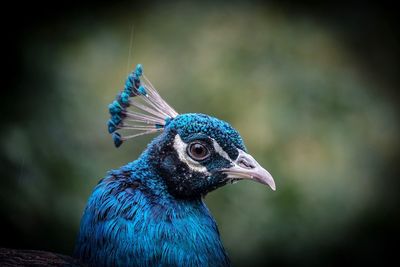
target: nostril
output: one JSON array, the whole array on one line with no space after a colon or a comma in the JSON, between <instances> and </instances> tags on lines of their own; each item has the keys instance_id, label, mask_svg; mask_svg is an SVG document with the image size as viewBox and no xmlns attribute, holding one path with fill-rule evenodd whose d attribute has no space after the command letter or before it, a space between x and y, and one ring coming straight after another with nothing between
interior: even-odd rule
<instances>
[{"instance_id":1,"label":"nostril","mask_svg":"<svg viewBox=\"0 0 400 267\"><path fill-rule=\"evenodd\" d=\"M256 167L250 162L244 158L242 158L238 160L238 165L242 167L248 169L252 169Z\"/></svg>"}]
</instances>

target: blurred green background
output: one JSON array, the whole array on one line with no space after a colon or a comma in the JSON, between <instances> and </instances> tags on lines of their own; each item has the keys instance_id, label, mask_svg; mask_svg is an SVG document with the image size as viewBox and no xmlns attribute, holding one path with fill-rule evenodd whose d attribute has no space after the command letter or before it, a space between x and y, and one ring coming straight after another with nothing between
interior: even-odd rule
<instances>
[{"instance_id":1,"label":"blurred green background","mask_svg":"<svg viewBox=\"0 0 400 267\"><path fill-rule=\"evenodd\" d=\"M229 121L241 134L250 152L275 178L277 191L246 181L224 187L208 195L206 201L218 223L224 243L235 266L337 266L346 263L381 263L395 256L390 242L396 240L398 231L398 152L399 144L397 55L398 41L390 6L350 3L345 6L337 4L303 4L287 2L238 2L212 3L173 2L135 3L127 1L120 4L108 5L104 3L79 5L63 3L47 12L39 6L26 7L18 16L23 26L12 29L6 39L10 47L4 52L12 72L4 78L9 82L2 97L0 158L1 186L0 192L1 246L6 247L50 250L67 254L71 253L85 203L97 181L110 169L119 167L136 158L154 136L139 137L116 150L106 129L107 106L122 88L128 72L138 63L142 63L146 74L166 100L179 112L201 112Z\"/></svg>"}]
</instances>

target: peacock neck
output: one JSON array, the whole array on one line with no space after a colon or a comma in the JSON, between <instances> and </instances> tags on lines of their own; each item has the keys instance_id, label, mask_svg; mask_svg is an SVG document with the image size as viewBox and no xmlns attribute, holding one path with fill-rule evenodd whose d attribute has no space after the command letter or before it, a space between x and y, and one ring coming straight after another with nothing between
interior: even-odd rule
<instances>
[{"instance_id":1,"label":"peacock neck","mask_svg":"<svg viewBox=\"0 0 400 267\"><path fill-rule=\"evenodd\" d=\"M88 202L82 221L75 256L91 266L156 266L160 265L173 266L228 266L229 262L222 244L215 221L201 198L180 199L171 196L163 179L148 161L149 157L145 153L139 159L124 166L117 170L111 171L108 176L99 183Z\"/></svg>"}]
</instances>

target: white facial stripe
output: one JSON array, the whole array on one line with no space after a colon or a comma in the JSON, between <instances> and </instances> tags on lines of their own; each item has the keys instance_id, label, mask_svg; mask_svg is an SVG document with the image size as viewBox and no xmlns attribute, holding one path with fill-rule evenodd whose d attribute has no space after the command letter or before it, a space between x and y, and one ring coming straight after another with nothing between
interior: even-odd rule
<instances>
[{"instance_id":1,"label":"white facial stripe","mask_svg":"<svg viewBox=\"0 0 400 267\"><path fill-rule=\"evenodd\" d=\"M191 170L209 175L211 174L207 171L207 168L203 166L199 163L195 161L187 155L186 151L187 147L187 144L183 142L179 134L176 134L173 146L177 153L180 160L186 164Z\"/></svg>"},{"instance_id":2,"label":"white facial stripe","mask_svg":"<svg viewBox=\"0 0 400 267\"><path fill-rule=\"evenodd\" d=\"M218 154L229 161L233 161L232 160L229 156L222 148L218 143L218 142L213 139L213 143L214 149Z\"/></svg>"}]
</instances>

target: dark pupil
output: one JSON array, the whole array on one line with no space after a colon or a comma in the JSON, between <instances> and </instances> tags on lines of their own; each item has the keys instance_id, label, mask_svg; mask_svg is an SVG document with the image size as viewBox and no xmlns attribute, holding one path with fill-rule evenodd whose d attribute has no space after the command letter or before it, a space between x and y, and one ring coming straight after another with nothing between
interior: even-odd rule
<instances>
[{"instance_id":1,"label":"dark pupil","mask_svg":"<svg viewBox=\"0 0 400 267\"><path fill-rule=\"evenodd\" d=\"M204 153L204 147L202 145L196 144L195 146L194 144L193 151L194 149L194 154L198 155L199 156L203 155Z\"/></svg>"},{"instance_id":2,"label":"dark pupil","mask_svg":"<svg viewBox=\"0 0 400 267\"><path fill-rule=\"evenodd\" d=\"M207 157L208 156L208 152L204 145L197 143L190 145L190 153L192 157L196 159L201 160Z\"/></svg>"}]
</instances>

